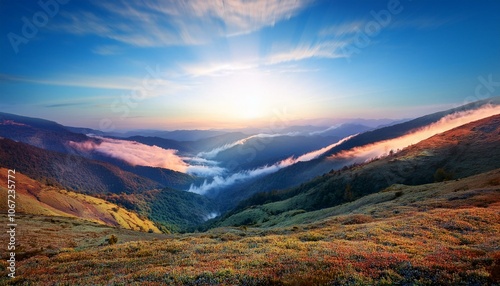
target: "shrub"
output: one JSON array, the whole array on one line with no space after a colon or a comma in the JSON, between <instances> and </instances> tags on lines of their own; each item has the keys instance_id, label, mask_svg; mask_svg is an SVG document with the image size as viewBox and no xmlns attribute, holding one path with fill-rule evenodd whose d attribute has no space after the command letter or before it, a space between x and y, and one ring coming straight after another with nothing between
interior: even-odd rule
<instances>
[{"instance_id":1,"label":"shrub","mask_svg":"<svg viewBox=\"0 0 500 286\"><path fill-rule=\"evenodd\" d=\"M345 188L343 197L345 201L349 202L354 200L354 197L351 185L349 184L347 184Z\"/></svg>"},{"instance_id":2,"label":"shrub","mask_svg":"<svg viewBox=\"0 0 500 286\"><path fill-rule=\"evenodd\" d=\"M346 218L346 220L341 224L346 225L351 225L369 223L374 221L374 219L370 216L362 214L355 214Z\"/></svg>"},{"instance_id":3,"label":"shrub","mask_svg":"<svg viewBox=\"0 0 500 286\"><path fill-rule=\"evenodd\" d=\"M117 236L113 235L111 235L108 240L108 244L111 245L115 244L119 241L118 240Z\"/></svg>"},{"instance_id":4,"label":"shrub","mask_svg":"<svg viewBox=\"0 0 500 286\"><path fill-rule=\"evenodd\" d=\"M452 179L453 179L453 174L449 172L448 172L443 168L438 168L435 173L434 176L435 182L439 182L448 181Z\"/></svg>"},{"instance_id":5,"label":"shrub","mask_svg":"<svg viewBox=\"0 0 500 286\"><path fill-rule=\"evenodd\" d=\"M311 242L323 240L325 237L325 236L319 233L315 232L306 232L306 233L300 236L299 239L304 242Z\"/></svg>"}]
</instances>

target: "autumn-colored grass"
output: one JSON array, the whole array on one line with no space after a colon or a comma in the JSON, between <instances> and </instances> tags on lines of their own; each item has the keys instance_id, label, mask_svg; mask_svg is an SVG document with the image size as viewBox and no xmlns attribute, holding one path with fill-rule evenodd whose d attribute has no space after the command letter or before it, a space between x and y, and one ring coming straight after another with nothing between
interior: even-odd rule
<instances>
[{"instance_id":1,"label":"autumn-colored grass","mask_svg":"<svg viewBox=\"0 0 500 286\"><path fill-rule=\"evenodd\" d=\"M80 218L110 226L119 226L128 229L142 231L150 231L160 233L160 231L153 222L146 218L142 217L131 211L125 209L103 199L50 186L45 185L22 174L17 172L14 179L16 188L16 213L53 216ZM7 209L7 196L3 194L0 198L0 213L6 213ZM0 167L0 182L7 182L7 169ZM8 193L5 185L0 187L1 193Z\"/></svg>"},{"instance_id":2,"label":"autumn-colored grass","mask_svg":"<svg viewBox=\"0 0 500 286\"><path fill-rule=\"evenodd\" d=\"M287 226L262 228L250 227L226 227L213 229L204 233L150 237L144 233L141 241L125 241L125 234L117 233L118 243L114 245L79 245L82 241L51 255L44 253L36 254L19 262L17 280L2 279L0 283L40 284L45 285L72 285L76 284L95 285L119 284L154 285L441 285L492 285L500 282L498 275L500 268L500 189L497 183L498 170L479 178L489 178L481 188L470 187L481 183L477 177L452 182L428 185L420 190L399 186L383 191L382 195L392 195L392 199L361 204L359 212L346 211L328 216L313 222ZM49 223L38 227L47 238L58 231ZM7 273L2 262L2 276ZM397 198L391 192L402 192Z\"/></svg>"}]
</instances>

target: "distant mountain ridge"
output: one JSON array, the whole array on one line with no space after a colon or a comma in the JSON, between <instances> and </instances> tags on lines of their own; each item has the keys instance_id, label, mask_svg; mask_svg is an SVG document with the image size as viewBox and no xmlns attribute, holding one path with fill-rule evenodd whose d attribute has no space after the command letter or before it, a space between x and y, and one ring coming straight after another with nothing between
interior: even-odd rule
<instances>
[{"instance_id":1,"label":"distant mountain ridge","mask_svg":"<svg viewBox=\"0 0 500 286\"><path fill-rule=\"evenodd\" d=\"M462 111L473 110L489 104L500 105L500 97L494 97L484 100L475 102L462 106L448 110L431 114L398 124L362 133L333 148L318 158L307 162L299 162L254 181L246 183L239 187L235 187L219 193L218 199L225 206L224 209L229 209L234 207L234 201L244 199L256 193L289 188L297 186L310 180L326 173L333 169L338 169L344 167L347 162L328 160L328 157L341 151L381 141L398 137L418 128L426 126L441 119L447 115Z\"/></svg>"},{"instance_id":2,"label":"distant mountain ridge","mask_svg":"<svg viewBox=\"0 0 500 286\"><path fill-rule=\"evenodd\" d=\"M138 192L163 187L160 183L144 178L123 170L111 164L103 162L87 159L79 156L41 149L21 142L16 142L5 138L0 140L0 166L7 168L14 168L34 179L47 181L53 184L57 184L86 193L119 193L123 192L128 193Z\"/></svg>"},{"instance_id":3,"label":"distant mountain ridge","mask_svg":"<svg viewBox=\"0 0 500 286\"><path fill-rule=\"evenodd\" d=\"M22 142L44 149L60 152L68 152L70 148L64 143L69 141L80 142L87 140L85 135L71 132L64 126L52 121L36 118L21 116L0 112L0 137L9 138L13 140Z\"/></svg>"},{"instance_id":4,"label":"distant mountain ridge","mask_svg":"<svg viewBox=\"0 0 500 286\"><path fill-rule=\"evenodd\" d=\"M101 139L87 136L85 134L75 133L71 131L81 132L96 131L91 129L66 127L55 122L42 119L33 118L5 113L0 113L0 137L4 137L16 141L22 142L45 150L62 153L54 156L59 159L63 154L67 154L66 159L71 158L78 158L81 156L85 156L87 160L79 159L74 161L81 161L96 160L111 163L106 165L106 169L118 167L135 175L133 180L137 180L137 176L147 178L151 181L145 184L145 188L137 188L138 190L155 188L156 187L169 187L183 189L188 187L191 183L195 182L195 178L187 174L181 173L167 169L142 166L132 166L127 162L118 160L109 156L104 156L101 154L89 152L82 152L71 146L70 142L92 142L96 144L100 144ZM117 192L119 188L123 188L125 193L133 191L135 184L110 183L108 187L98 187L100 193L108 188L112 192ZM30 173L29 175L37 177L40 174ZM182 147L181 142L176 145L171 147ZM77 185L71 184L67 187L75 188ZM42 151L33 151L35 149L29 149L35 153L39 153ZM124 178L119 181L128 181ZM104 178L96 181L101 182ZM54 173L52 175L48 177L54 177ZM91 187L89 190L96 189ZM76 175L70 175L71 178ZM176 141L172 141L174 145ZM114 175L110 177L116 178Z\"/></svg>"},{"instance_id":5,"label":"distant mountain ridge","mask_svg":"<svg viewBox=\"0 0 500 286\"><path fill-rule=\"evenodd\" d=\"M394 184L419 185L453 179L459 179L483 173L500 168L500 114L464 125L446 132L439 134L407 148L396 154L364 164L325 174L297 187L271 192L264 192L256 194L240 204L238 208L227 214L225 220L252 206L260 205L264 208L272 206L274 215L297 210L313 211L342 204L383 190Z\"/></svg>"}]
</instances>

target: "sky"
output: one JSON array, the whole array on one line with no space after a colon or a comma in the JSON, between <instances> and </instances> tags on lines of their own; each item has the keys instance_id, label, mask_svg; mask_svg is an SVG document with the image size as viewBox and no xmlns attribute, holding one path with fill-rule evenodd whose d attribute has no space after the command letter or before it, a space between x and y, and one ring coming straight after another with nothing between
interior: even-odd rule
<instances>
[{"instance_id":1,"label":"sky","mask_svg":"<svg viewBox=\"0 0 500 286\"><path fill-rule=\"evenodd\" d=\"M295 123L320 118L411 118L500 94L500 1L426 1L422 0L354 1L272 0L268 1L230 0L153 1L102 1L60 0L20 1L0 0L0 111L53 120L65 125L85 127L106 131L140 129L214 129L273 126L278 121Z\"/></svg>"}]
</instances>

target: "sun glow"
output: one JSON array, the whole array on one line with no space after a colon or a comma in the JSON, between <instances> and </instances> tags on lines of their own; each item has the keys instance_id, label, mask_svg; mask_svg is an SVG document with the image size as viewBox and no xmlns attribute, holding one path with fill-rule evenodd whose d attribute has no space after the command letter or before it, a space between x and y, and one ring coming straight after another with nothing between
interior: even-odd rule
<instances>
[{"instance_id":1,"label":"sun glow","mask_svg":"<svg viewBox=\"0 0 500 286\"><path fill-rule=\"evenodd\" d=\"M211 97L217 97L221 100L217 100L218 104L214 109L220 115L224 114L228 118L237 121L259 120L267 116L270 112L274 98L272 95L273 88L273 84L264 78L263 75L256 72L246 72L238 72L213 79L211 86Z\"/></svg>"},{"instance_id":2,"label":"sun glow","mask_svg":"<svg viewBox=\"0 0 500 286\"><path fill-rule=\"evenodd\" d=\"M241 99L241 105L239 108L241 111L241 117L244 119L256 119L260 118L264 116L264 112L260 98L256 96L246 96Z\"/></svg>"}]
</instances>

